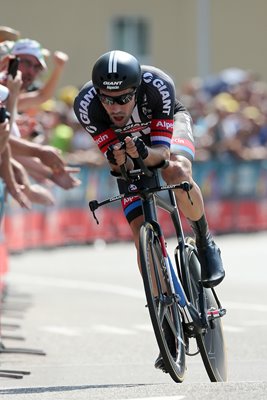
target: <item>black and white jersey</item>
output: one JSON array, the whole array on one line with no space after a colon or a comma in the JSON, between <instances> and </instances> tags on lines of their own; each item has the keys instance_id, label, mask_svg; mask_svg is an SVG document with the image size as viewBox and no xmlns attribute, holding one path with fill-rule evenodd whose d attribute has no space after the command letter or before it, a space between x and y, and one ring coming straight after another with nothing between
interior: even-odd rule
<instances>
[{"instance_id":1,"label":"black and white jersey","mask_svg":"<svg viewBox=\"0 0 267 400\"><path fill-rule=\"evenodd\" d=\"M187 111L184 107L176 98L174 82L169 76L160 69L150 66L142 66L142 79L136 95L136 104L133 110L131 117L123 128L119 128L114 126L101 102L91 81L87 82L81 89L74 102L74 111L79 121L85 130L90 134L97 144L100 150L105 153L110 145L116 143L127 136L140 136L147 146L162 145L170 147L173 132L174 114Z\"/></svg>"}]
</instances>

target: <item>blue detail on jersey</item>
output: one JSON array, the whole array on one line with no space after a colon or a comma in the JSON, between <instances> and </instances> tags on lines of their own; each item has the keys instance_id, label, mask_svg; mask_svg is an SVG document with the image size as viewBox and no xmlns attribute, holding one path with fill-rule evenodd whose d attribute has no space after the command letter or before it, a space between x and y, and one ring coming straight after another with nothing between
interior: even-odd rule
<instances>
[{"instance_id":1,"label":"blue detail on jersey","mask_svg":"<svg viewBox=\"0 0 267 400\"><path fill-rule=\"evenodd\" d=\"M169 142L165 140L154 140L152 141L151 139L151 144L154 145L162 145L167 147L170 148L171 146L170 142Z\"/></svg>"},{"instance_id":2,"label":"blue detail on jersey","mask_svg":"<svg viewBox=\"0 0 267 400\"><path fill-rule=\"evenodd\" d=\"M182 151L189 153L194 159L195 154L192 150L185 146L178 145L176 144L172 144L171 147L171 152L175 153L173 154L180 153Z\"/></svg>"}]
</instances>

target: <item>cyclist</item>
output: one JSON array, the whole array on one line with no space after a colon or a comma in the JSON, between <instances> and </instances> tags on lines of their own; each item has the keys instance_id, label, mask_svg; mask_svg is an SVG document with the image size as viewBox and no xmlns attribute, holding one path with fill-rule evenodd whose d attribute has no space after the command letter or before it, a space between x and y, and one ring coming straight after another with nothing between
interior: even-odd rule
<instances>
[{"instance_id":1,"label":"cyclist","mask_svg":"<svg viewBox=\"0 0 267 400\"><path fill-rule=\"evenodd\" d=\"M190 116L184 106L176 99L174 83L170 77L164 71L152 66L141 66L134 56L125 52L116 50L105 53L96 61L92 71L92 79L82 87L74 102L74 111L79 121L86 131L93 137L99 148L106 156L114 173L119 173L121 165L125 163L128 169L132 169L134 165L134 160L139 154L147 166L159 165L164 159L169 159L169 166L162 171L162 175L167 184L173 184L187 180L193 185L190 193L191 203L188 198L187 193L181 190L175 191L178 207L189 221L196 236L196 243L200 258L202 283L206 287L213 287L219 284L224 278L225 274L219 249L215 243L209 230L205 214L203 200L200 189L192 177L192 162L194 158L195 149ZM123 209L132 231L135 244L138 250L139 230L143 220L140 199L136 196L122 201ZM118 188L122 189L124 180L118 179ZM126 146L120 145L123 139Z\"/></svg>"}]
</instances>

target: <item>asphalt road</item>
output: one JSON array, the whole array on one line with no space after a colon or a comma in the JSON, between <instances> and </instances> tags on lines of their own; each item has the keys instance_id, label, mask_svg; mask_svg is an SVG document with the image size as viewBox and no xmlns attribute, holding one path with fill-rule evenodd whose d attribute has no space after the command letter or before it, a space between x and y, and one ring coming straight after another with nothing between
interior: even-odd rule
<instances>
[{"instance_id":1,"label":"asphalt road","mask_svg":"<svg viewBox=\"0 0 267 400\"><path fill-rule=\"evenodd\" d=\"M227 383L210 383L199 355L188 359L188 366L184 384L175 384L168 375L154 369L153 365L158 352L145 303L141 279L136 266L134 245L127 243L107 245L100 242L89 246L60 248L53 250L30 251L20 255L11 255L8 279L8 294L2 310L2 343L11 353L0 353L0 369L31 372L22 379L0 378L0 398L4 399L39 400L128 399L173 400L216 399L255 400L267 398L267 318L267 270L266 266L267 250L267 233L221 236L217 240L222 250L227 277L217 290L227 309L224 324L228 355L229 378ZM15 348L43 350L47 355L19 354ZM170 241L169 250L174 244Z\"/></svg>"}]
</instances>

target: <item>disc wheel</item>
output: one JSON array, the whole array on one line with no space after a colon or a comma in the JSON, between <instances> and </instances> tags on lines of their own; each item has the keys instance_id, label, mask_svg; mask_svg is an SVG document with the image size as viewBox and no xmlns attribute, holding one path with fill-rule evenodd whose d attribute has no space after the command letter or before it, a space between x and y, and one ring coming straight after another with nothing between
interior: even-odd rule
<instances>
[{"instance_id":1,"label":"disc wheel","mask_svg":"<svg viewBox=\"0 0 267 400\"><path fill-rule=\"evenodd\" d=\"M196 335L196 340L205 368L209 377L212 382L223 382L227 380L227 357L222 323L221 318L213 319L208 325L207 332ZM188 255L190 276L189 289L189 293L188 293L190 300L200 313L200 302L199 297L201 274L200 264L195 251L195 241L191 238L187 238L186 240L189 245L187 248ZM214 293L214 289L203 288L204 294L204 300L206 303L207 310L213 311L219 308Z\"/></svg>"}]
</instances>

